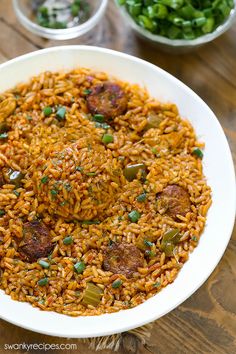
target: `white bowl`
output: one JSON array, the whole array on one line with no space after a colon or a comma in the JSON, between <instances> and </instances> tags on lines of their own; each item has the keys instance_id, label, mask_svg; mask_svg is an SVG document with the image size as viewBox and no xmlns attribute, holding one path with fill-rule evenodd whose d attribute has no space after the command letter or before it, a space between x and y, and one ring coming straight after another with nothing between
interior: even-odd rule
<instances>
[{"instance_id":1,"label":"white bowl","mask_svg":"<svg viewBox=\"0 0 236 354\"><path fill-rule=\"evenodd\" d=\"M106 49L84 46L64 46L56 47L30 53L10 61L0 66L0 92L1 92L44 71L70 70L76 67L81 66L107 72L123 80L138 84L147 88L151 95L160 100L174 102L179 108L182 117L188 118L193 125L199 138L206 143L203 162L205 175L212 190L213 203L208 214L206 227L198 246L190 256L189 260L183 267L174 283L168 286L155 296L135 308L101 316L81 317L71 317L51 312L45 312L33 307L27 303L23 303L12 300L0 290L0 318L22 327L38 332L50 335L75 338L99 336L122 332L140 326L157 319L169 312L184 301L199 288L212 272L221 258L230 239L235 217L235 179L233 163L229 147L221 126L214 114L201 98L181 82L163 70L147 62L125 54Z\"/></svg>"},{"instance_id":2,"label":"white bowl","mask_svg":"<svg viewBox=\"0 0 236 354\"><path fill-rule=\"evenodd\" d=\"M190 40L184 39L170 39L166 37L151 33L151 32L143 28L135 22L124 6L120 6L117 0L115 0L116 4L122 15L124 19L135 32L139 36L144 39L147 40L158 48L170 53L175 54L187 53L200 47L214 40L220 36L228 30L235 23L236 19L236 0L234 0L234 7L231 9L230 14L224 21L224 22L217 27L213 32L203 35L195 39Z\"/></svg>"}]
</instances>

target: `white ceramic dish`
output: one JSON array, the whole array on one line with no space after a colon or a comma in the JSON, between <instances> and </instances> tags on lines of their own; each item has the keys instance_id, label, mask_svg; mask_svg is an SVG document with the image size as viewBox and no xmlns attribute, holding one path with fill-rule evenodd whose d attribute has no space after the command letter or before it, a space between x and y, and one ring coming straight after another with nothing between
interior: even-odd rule
<instances>
[{"instance_id":1,"label":"white ceramic dish","mask_svg":"<svg viewBox=\"0 0 236 354\"><path fill-rule=\"evenodd\" d=\"M12 60L0 66L0 93L19 82L26 81L32 76L46 70L56 71L61 70L70 70L75 67L82 66L107 72L123 80L146 86L150 94L161 100L173 102L178 105L182 117L189 119L195 128L198 137L206 143L203 162L204 172L213 191L213 204L208 213L207 224L198 246L191 255L189 260L184 266L174 283L168 286L157 295L135 308L115 313L89 317L71 317L51 312L44 312L32 307L27 303L14 302L0 290L0 318L22 327L38 332L58 336L76 338L99 336L122 332L148 323L166 314L180 304L199 288L212 272L221 258L230 239L235 217L235 179L233 163L228 144L220 124L212 111L193 91L171 75L156 66L131 56L106 49L83 46L65 46L47 49L31 53Z\"/></svg>"}]
</instances>

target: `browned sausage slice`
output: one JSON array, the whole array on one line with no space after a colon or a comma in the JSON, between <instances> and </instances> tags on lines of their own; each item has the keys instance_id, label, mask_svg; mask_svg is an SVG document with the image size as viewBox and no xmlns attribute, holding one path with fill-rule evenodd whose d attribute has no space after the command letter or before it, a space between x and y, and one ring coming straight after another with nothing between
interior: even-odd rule
<instances>
[{"instance_id":1,"label":"browned sausage slice","mask_svg":"<svg viewBox=\"0 0 236 354\"><path fill-rule=\"evenodd\" d=\"M30 262L34 262L38 259L43 257L47 257L51 252L53 247L47 226L43 223L38 221L34 221L32 222L28 222L23 225L23 244L19 247L19 252L22 258Z\"/></svg>"},{"instance_id":2,"label":"browned sausage slice","mask_svg":"<svg viewBox=\"0 0 236 354\"><path fill-rule=\"evenodd\" d=\"M166 213L168 215L174 218L176 218L178 214L183 216L187 215L185 214L190 211L191 205L189 194L183 187L176 185L168 185L157 197L157 205L158 211L162 214Z\"/></svg>"},{"instance_id":3,"label":"browned sausage slice","mask_svg":"<svg viewBox=\"0 0 236 354\"><path fill-rule=\"evenodd\" d=\"M117 84L110 82L104 82L106 83L96 85L92 90L92 91L87 97L87 104L90 114L102 114L106 119L113 118L122 114L126 111L127 107L127 98L122 88Z\"/></svg>"},{"instance_id":4,"label":"browned sausage slice","mask_svg":"<svg viewBox=\"0 0 236 354\"><path fill-rule=\"evenodd\" d=\"M139 249L135 246L131 244L125 243L114 243L107 249L104 256L104 260L103 264L104 270L110 271L116 274L122 274L129 278L133 277L133 273L137 271L138 267L143 267L144 259L143 255Z\"/></svg>"}]
</instances>

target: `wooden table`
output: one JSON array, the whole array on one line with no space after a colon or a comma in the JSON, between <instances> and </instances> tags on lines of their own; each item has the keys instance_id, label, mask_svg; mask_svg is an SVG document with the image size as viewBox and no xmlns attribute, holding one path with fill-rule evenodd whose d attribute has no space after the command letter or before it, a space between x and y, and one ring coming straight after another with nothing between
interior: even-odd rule
<instances>
[{"instance_id":1,"label":"wooden table","mask_svg":"<svg viewBox=\"0 0 236 354\"><path fill-rule=\"evenodd\" d=\"M48 41L35 36L24 29L16 20L10 0L0 0L0 63L28 52L47 47L65 44L86 44L106 47L132 54L151 62L166 70L184 82L200 95L213 110L221 122L231 147L235 164L236 161L236 24L221 38L191 54L176 56L164 53L137 39L121 18L112 1L110 0L106 16L96 28L83 38L64 42ZM150 345L148 349L140 345L138 350L140 354L151 352L157 354L199 354L203 353L230 354L236 353L236 227L229 245L222 259L214 272L205 284L192 296L179 307L155 323L151 334ZM43 343L64 343L65 340L33 333L0 320L0 353L4 352L3 347L4 343ZM77 352L87 354L94 353L84 344L80 344ZM12 350L7 353L23 353L23 351L16 351ZM222 214L224 211L224 204L228 201L222 201ZM75 343L75 340L69 340L65 343ZM72 349L66 353L76 353ZM112 353L109 351L102 351L102 353ZM39 353L39 351L32 351L32 353ZM125 352L120 350L120 354Z\"/></svg>"}]
</instances>

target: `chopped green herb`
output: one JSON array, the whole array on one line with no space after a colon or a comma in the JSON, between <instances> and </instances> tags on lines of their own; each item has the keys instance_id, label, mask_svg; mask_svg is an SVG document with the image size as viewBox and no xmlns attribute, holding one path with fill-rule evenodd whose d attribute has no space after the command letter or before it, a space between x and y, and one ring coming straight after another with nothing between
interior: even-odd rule
<instances>
[{"instance_id":1,"label":"chopped green herb","mask_svg":"<svg viewBox=\"0 0 236 354\"><path fill-rule=\"evenodd\" d=\"M122 216L118 216L118 221L122 221L123 219L123 217Z\"/></svg>"},{"instance_id":2,"label":"chopped green herb","mask_svg":"<svg viewBox=\"0 0 236 354\"><path fill-rule=\"evenodd\" d=\"M152 148L151 150L153 154L157 154L158 152L156 148Z\"/></svg>"},{"instance_id":3,"label":"chopped green herb","mask_svg":"<svg viewBox=\"0 0 236 354\"><path fill-rule=\"evenodd\" d=\"M6 132L0 134L0 139L7 139L8 137L8 133Z\"/></svg>"},{"instance_id":4,"label":"chopped green herb","mask_svg":"<svg viewBox=\"0 0 236 354\"><path fill-rule=\"evenodd\" d=\"M64 184L64 188L68 191L71 191L72 187L70 183L68 182Z\"/></svg>"},{"instance_id":5,"label":"chopped green herb","mask_svg":"<svg viewBox=\"0 0 236 354\"><path fill-rule=\"evenodd\" d=\"M43 299L41 300L39 300L38 303L42 305L46 304L45 303L45 300Z\"/></svg>"},{"instance_id":6,"label":"chopped green herb","mask_svg":"<svg viewBox=\"0 0 236 354\"><path fill-rule=\"evenodd\" d=\"M65 200L66 201L61 202L60 205L61 206L63 207L64 206L69 202Z\"/></svg>"},{"instance_id":7,"label":"chopped green herb","mask_svg":"<svg viewBox=\"0 0 236 354\"><path fill-rule=\"evenodd\" d=\"M76 171L82 172L83 171L83 167L79 166L77 166L76 169Z\"/></svg>"},{"instance_id":8,"label":"chopped green herb","mask_svg":"<svg viewBox=\"0 0 236 354\"><path fill-rule=\"evenodd\" d=\"M88 176L95 176L96 174L96 172L89 172L85 174Z\"/></svg>"},{"instance_id":9,"label":"chopped green herb","mask_svg":"<svg viewBox=\"0 0 236 354\"><path fill-rule=\"evenodd\" d=\"M125 160L125 157L124 156L120 156L119 155L118 160L123 161Z\"/></svg>"},{"instance_id":10,"label":"chopped green herb","mask_svg":"<svg viewBox=\"0 0 236 354\"><path fill-rule=\"evenodd\" d=\"M58 191L54 189L53 188L50 192L53 197L55 197L58 193Z\"/></svg>"},{"instance_id":11,"label":"chopped green herb","mask_svg":"<svg viewBox=\"0 0 236 354\"><path fill-rule=\"evenodd\" d=\"M135 222L134 223L138 221L141 216L139 212L135 210L131 211L128 215L128 216L131 222Z\"/></svg>"},{"instance_id":12,"label":"chopped green herb","mask_svg":"<svg viewBox=\"0 0 236 354\"><path fill-rule=\"evenodd\" d=\"M57 110L56 115L57 119L60 121L64 120L65 119L66 109L65 107L61 107Z\"/></svg>"},{"instance_id":13,"label":"chopped green herb","mask_svg":"<svg viewBox=\"0 0 236 354\"><path fill-rule=\"evenodd\" d=\"M52 108L49 106L45 107L43 109L44 116L46 116L46 117L51 115L52 113Z\"/></svg>"},{"instance_id":14,"label":"chopped green herb","mask_svg":"<svg viewBox=\"0 0 236 354\"><path fill-rule=\"evenodd\" d=\"M106 129L104 130L111 128L109 127L111 126L106 123L95 122L95 127L97 128Z\"/></svg>"},{"instance_id":15,"label":"chopped green herb","mask_svg":"<svg viewBox=\"0 0 236 354\"><path fill-rule=\"evenodd\" d=\"M153 287L160 287L161 285L161 283L159 282L157 282L153 284Z\"/></svg>"},{"instance_id":16,"label":"chopped green herb","mask_svg":"<svg viewBox=\"0 0 236 354\"><path fill-rule=\"evenodd\" d=\"M81 261L77 262L74 266L74 268L78 274L84 273L82 272L84 271L86 267L84 262Z\"/></svg>"},{"instance_id":17,"label":"chopped green herb","mask_svg":"<svg viewBox=\"0 0 236 354\"><path fill-rule=\"evenodd\" d=\"M39 260L38 263L42 268L47 269L50 267L50 264L47 262L43 260Z\"/></svg>"},{"instance_id":18,"label":"chopped green herb","mask_svg":"<svg viewBox=\"0 0 236 354\"><path fill-rule=\"evenodd\" d=\"M192 153L201 159L202 159L204 155L203 156L203 152L198 148L195 148Z\"/></svg>"},{"instance_id":19,"label":"chopped green herb","mask_svg":"<svg viewBox=\"0 0 236 354\"><path fill-rule=\"evenodd\" d=\"M20 195L20 194L17 190L13 190L13 192L18 198Z\"/></svg>"},{"instance_id":20,"label":"chopped green herb","mask_svg":"<svg viewBox=\"0 0 236 354\"><path fill-rule=\"evenodd\" d=\"M48 176L45 176L41 178L41 183L43 183L44 184L48 182L49 178Z\"/></svg>"},{"instance_id":21,"label":"chopped green herb","mask_svg":"<svg viewBox=\"0 0 236 354\"><path fill-rule=\"evenodd\" d=\"M75 291L75 296L78 297L82 294L81 293L80 291Z\"/></svg>"},{"instance_id":22,"label":"chopped green herb","mask_svg":"<svg viewBox=\"0 0 236 354\"><path fill-rule=\"evenodd\" d=\"M29 122L30 121L33 119L31 116L27 115L26 118Z\"/></svg>"},{"instance_id":23,"label":"chopped green herb","mask_svg":"<svg viewBox=\"0 0 236 354\"><path fill-rule=\"evenodd\" d=\"M38 281L38 285L41 286L46 286L48 283L48 278L44 277L46 278L43 278Z\"/></svg>"},{"instance_id":24,"label":"chopped green herb","mask_svg":"<svg viewBox=\"0 0 236 354\"><path fill-rule=\"evenodd\" d=\"M146 255L151 258L156 256L156 255L153 251L149 250L145 250L145 255Z\"/></svg>"},{"instance_id":25,"label":"chopped green herb","mask_svg":"<svg viewBox=\"0 0 236 354\"><path fill-rule=\"evenodd\" d=\"M198 238L196 236L192 236L191 239L192 241L197 242L198 242Z\"/></svg>"},{"instance_id":26,"label":"chopped green herb","mask_svg":"<svg viewBox=\"0 0 236 354\"><path fill-rule=\"evenodd\" d=\"M87 89L86 89L82 92L86 95L89 95L92 91L93 90Z\"/></svg>"},{"instance_id":27,"label":"chopped green herb","mask_svg":"<svg viewBox=\"0 0 236 354\"><path fill-rule=\"evenodd\" d=\"M93 120L97 122L102 123L104 122L104 115L100 114L96 114L93 116Z\"/></svg>"},{"instance_id":28,"label":"chopped green herb","mask_svg":"<svg viewBox=\"0 0 236 354\"><path fill-rule=\"evenodd\" d=\"M105 144L108 144L113 142L114 140L113 136L109 134L104 134L102 138L102 142Z\"/></svg>"},{"instance_id":29,"label":"chopped green herb","mask_svg":"<svg viewBox=\"0 0 236 354\"><path fill-rule=\"evenodd\" d=\"M81 221L81 224L84 225L96 225L100 224L100 221L98 220L85 220Z\"/></svg>"},{"instance_id":30,"label":"chopped green herb","mask_svg":"<svg viewBox=\"0 0 236 354\"><path fill-rule=\"evenodd\" d=\"M115 280L112 284L112 288L117 289L115 288L119 288L122 284L122 280L119 279Z\"/></svg>"},{"instance_id":31,"label":"chopped green herb","mask_svg":"<svg viewBox=\"0 0 236 354\"><path fill-rule=\"evenodd\" d=\"M153 243L145 239L144 240L144 244L147 246L152 247L153 245Z\"/></svg>"},{"instance_id":32,"label":"chopped green herb","mask_svg":"<svg viewBox=\"0 0 236 354\"><path fill-rule=\"evenodd\" d=\"M72 236L68 236L63 239L63 244L65 245L69 245L73 243L73 239Z\"/></svg>"},{"instance_id":33,"label":"chopped green herb","mask_svg":"<svg viewBox=\"0 0 236 354\"><path fill-rule=\"evenodd\" d=\"M146 196L147 198L146 193L143 193L141 194L135 199L139 202L145 202L146 200Z\"/></svg>"},{"instance_id":34,"label":"chopped green herb","mask_svg":"<svg viewBox=\"0 0 236 354\"><path fill-rule=\"evenodd\" d=\"M1 209L0 210L0 217L1 217L5 215L5 211Z\"/></svg>"}]
</instances>

